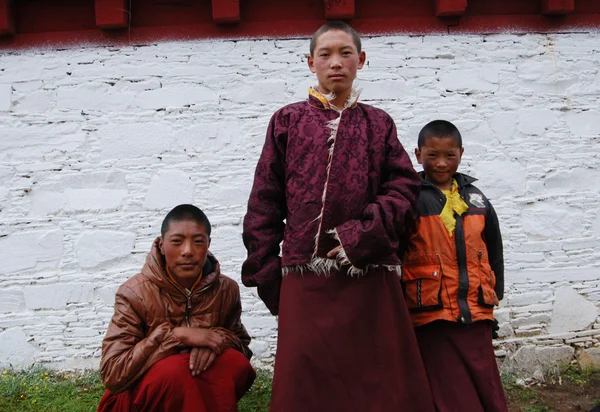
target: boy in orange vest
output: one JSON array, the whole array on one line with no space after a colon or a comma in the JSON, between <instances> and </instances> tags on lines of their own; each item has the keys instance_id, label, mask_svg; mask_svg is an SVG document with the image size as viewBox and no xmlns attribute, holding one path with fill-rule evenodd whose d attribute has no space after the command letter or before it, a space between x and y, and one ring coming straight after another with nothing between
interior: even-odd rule
<instances>
[{"instance_id":1,"label":"boy in orange vest","mask_svg":"<svg viewBox=\"0 0 600 412\"><path fill-rule=\"evenodd\" d=\"M421 173L422 189L418 203L419 220L416 231L403 251L402 280L406 299L438 412L451 411L508 411L494 353L492 341L494 320L493 309L503 297L504 281L503 247L497 216L488 199L472 184L476 179L457 172L464 149L460 132L451 122L436 120L426 125L419 134L416 156L423 169Z\"/></svg>"}]
</instances>

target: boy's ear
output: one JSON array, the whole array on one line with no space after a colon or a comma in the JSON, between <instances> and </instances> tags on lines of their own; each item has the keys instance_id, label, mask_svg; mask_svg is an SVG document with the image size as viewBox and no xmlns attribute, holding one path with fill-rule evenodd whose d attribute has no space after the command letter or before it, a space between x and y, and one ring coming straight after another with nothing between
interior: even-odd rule
<instances>
[{"instance_id":1,"label":"boy's ear","mask_svg":"<svg viewBox=\"0 0 600 412\"><path fill-rule=\"evenodd\" d=\"M415 148L415 155L419 164L422 164L421 157L421 153L419 149L420 148Z\"/></svg>"},{"instance_id":2,"label":"boy's ear","mask_svg":"<svg viewBox=\"0 0 600 412\"><path fill-rule=\"evenodd\" d=\"M366 54L363 50L359 55L359 62L358 69L362 69L366 61Z\"/></svg>"},{"instance_id":3,"label":"boy's ear","mask_svg":"<svg viewBox=\"0 0 600 412\"><path fill-rule=\"evenodd\" d=\"M462 157L464 153L464 147L461 147L460 151L459 164L462 159Z\"/></svg>"},{"instance_id":4,"label":"boy's ear","mask_svg":"<svg viewBox=\"0 0 600 412\"><path fill-rule=\"evenodd\" d=\"M163 240L163 236L159 237L159 241L158 244L159 250L162 255L165 255L164 251Z\"/></svg>"},{"instance_id":5,"label":"boy's ear","mask_svg":"<svg viewBox=\"0 0 600 412\"><path fill-rule=\"evenodd\" d=\"M316 72L316 71L314 67L314 58L310 55L309 54L307 60L309 68L313 74L314 73Z\"/></svg>"}]
</instances>

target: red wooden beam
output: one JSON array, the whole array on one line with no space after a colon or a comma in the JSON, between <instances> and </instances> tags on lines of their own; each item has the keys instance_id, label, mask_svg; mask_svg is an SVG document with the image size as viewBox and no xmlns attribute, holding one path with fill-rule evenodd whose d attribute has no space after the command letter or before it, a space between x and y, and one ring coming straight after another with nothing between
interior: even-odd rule
<instances>
[{"instance_id":1,"label":"red wooden beam","mask_svg":"<svg viewBox=\"0 0 600 412\"><path fill-rule=\"evenodd\" d=\"M129 11L127 6L128 2L125 0L95 0L95 10L96 24L98 28L105 29L125 28L129 26Z\"/></svg>"},{"instance_id":2,"label":"red wooden beam","mask_svg":"<svg viewBox=\"0 0 600 412\"><path fill-rule=\"evenodd\" d=\"M221 24L236 23L241 20L240 13L240 9L239 0L212 0L212 12L214 23Z\"/></svg>"},{"instance_id":3,"label":"red wooden beam","mask_svg":"<svg viewBox=\"0 0 600 412\"><path fill-rule=\"evenodd\" d=\"M542 0L542 13L546 15L563 15L571 13L574 11L574 0Z\"/></svg>"},{"instance_id":4,"label":"red wooden beam","mask_svg":"<svg viewBox=\"0 0 600 412\"><path fill-rule=\"evenodd\" d=\"M331 20L344 20L351 19L355 17L355 0L325 0L325 7L326 19Z\"/></svg>"},{"instance_id":5,"label":"red wooden beam","mask_svg":"<svg viewBox=\"0 0 600 412\"><path fill-rule=\"evenodd\" d=\"M12 0L0 0L0 36L7 36L15 34L15 30L14 19L12 8Z\"/></svg>"},{"instance_id":6,"label":"red wooden beam","mask_svg":"<svg viewBox=\"0 0 600 412\"><path fill-rule=\"evenodd\" d=\"M467 6L467 0L435 0L435 13L437 17L456 16L460 16L464 14L466 10Z\"/></svg>"}]
</instances>

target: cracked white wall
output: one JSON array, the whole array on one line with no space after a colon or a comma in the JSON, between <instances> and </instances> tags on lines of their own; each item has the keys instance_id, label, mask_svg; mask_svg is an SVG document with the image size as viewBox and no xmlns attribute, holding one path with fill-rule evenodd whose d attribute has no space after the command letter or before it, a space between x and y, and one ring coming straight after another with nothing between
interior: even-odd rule
<instances>
[{"instance_id":1,"label":"cracked white wall","mask_svg":"<svg viewBox=\"0 0 600 412\"><path fill-rule=\"evenodd\" d=\"M117 285L139 270L165 212L178 203L192 202L204 209L215 226L212 249L222 263L223 272L238 280L245 253L241 240L241 224L254 171L270 115L282 105L305 98L307 87L315 82L304 61L308 40L190 41L134 47L77 47L65 50L50 49L0 53L0 343L0 365L27 365L38 361L56 367L96 367ZM438 117L456 122L463 134L466 147L462 170L480 179L479 187L491 198L500 218L505 242L507 293L499 313L504 341L498 342L498 356L517 363L523 353L513 356L520 346L553 347L564 357L566 345L581 348L599 345L600 258L600 144L600 72L599 33L543 35L392 36L363 39L369 62L359 74L363 100L387 110L396 121L401 142L412 153L420 126ZM255 291L243 288L244 322L253 336L257 363L271 363L275 349L276 323L256 297Z\"/></svg>"}]
</instances>

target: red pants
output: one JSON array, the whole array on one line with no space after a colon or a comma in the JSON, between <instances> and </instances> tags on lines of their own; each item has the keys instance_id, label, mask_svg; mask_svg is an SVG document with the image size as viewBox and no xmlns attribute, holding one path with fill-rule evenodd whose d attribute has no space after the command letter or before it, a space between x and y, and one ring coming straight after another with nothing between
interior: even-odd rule
<instances>
[{"instance_id":1,"label":"red pants","mask_svg":"<svg viewBox=\"0 0 600 412\"><path fill-rule=\"evenodd\" d=\"M491 322L482 321L467 325L443 321L436 321L414 329L417 339L432 391L437 412L507 412L507 406L493 348Z\"/></svg>"},{"instance_id":2,"label":"red pants","mask_svg":"<svg viewBox=\"0 0 600 412\"><path fill-rule=\"evenodd\" d=\"M255 372L246 357L236 350L228 349L216 359L212 366L200 375L193 377L189 368L189 353L170 356L158 362L148 370L138 383L129 390L118 394L113 394L107 390L102 398L98 407L98 412L152 411L237 412L237 403L251 386L256 376Z\"/></svg>"}]
</instances>

